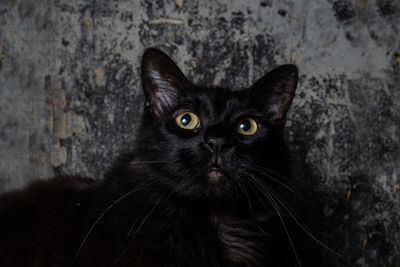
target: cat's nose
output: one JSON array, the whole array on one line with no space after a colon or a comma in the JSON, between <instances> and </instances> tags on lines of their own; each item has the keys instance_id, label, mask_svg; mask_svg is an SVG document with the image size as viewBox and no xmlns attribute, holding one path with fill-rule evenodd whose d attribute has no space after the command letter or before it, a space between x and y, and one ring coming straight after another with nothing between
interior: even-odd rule
<instances>
[{"instance_id":1,"label":"cat's nose","mask_svg":"<svg viewBox=\"0 0 400 267\"><path fill-rule=\"evenodd\" d=\"M229 145L226 139L225 138L217 137L208 137L205 141L206 144L209 150L213 153L222 153L226 151L229 147Z\"/></svg>"}]
</instances>

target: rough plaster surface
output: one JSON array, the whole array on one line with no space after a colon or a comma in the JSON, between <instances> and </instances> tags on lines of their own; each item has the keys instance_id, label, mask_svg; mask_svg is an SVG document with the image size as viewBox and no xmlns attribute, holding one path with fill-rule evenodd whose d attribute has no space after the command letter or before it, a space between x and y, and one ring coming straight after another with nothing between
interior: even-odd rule
<instances>
[{"instance_id":1,"label":"rough plaster surface","mask_svg":"<svg viewBox=\"0 0 400 267\"><path fill-rule=\"evenodd\" d=\"M298 92L291 109L286 133L302 176L306 182L313 184L315 197L322 203L326 231L318 237L341 254L341 259L326 251L327 266L400 266L400 71L400 2L387 0L318 0L265 0L259 1L201 0L197 1L73 0L0 0L0 192L20 187L33 180L47 178L59 173L87 175L99 178L119 152L129 146L142 109L143 95L140 88L139 71L140 57L146 47L159 47L172 56L192 80L201 84L241 87L248 86L269 69L279 64L293 62L299 67L301 77Z\"/></svg>"}]
</instances>

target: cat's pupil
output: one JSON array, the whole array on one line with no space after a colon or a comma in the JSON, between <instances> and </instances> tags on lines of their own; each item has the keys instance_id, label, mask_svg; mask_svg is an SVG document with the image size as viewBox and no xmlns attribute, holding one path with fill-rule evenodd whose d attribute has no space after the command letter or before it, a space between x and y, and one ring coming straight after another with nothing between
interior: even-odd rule
<instances>
[{"instance_id":1,"label":"cat's pupil","mask_svg":"<svg viewBox=\"0 0 400 267\"><path fill-rule=\"evenodd\" d=\"M244 131L246 132L250 130L251 126L251 122L250 124L249 120L245 120L240 123L240 128Z\"/></svg>"},{"instance_id":2,"label":"cat's pupil","mask_svg":"<svg viewBox=\"0 0 400 267\"><path fill-rule=\"evenodd\" d=\"M192 119L190 114L186 114L182 117L181 121L182 125L186 126L190 123Z\"/></svg>"}]
</instances>

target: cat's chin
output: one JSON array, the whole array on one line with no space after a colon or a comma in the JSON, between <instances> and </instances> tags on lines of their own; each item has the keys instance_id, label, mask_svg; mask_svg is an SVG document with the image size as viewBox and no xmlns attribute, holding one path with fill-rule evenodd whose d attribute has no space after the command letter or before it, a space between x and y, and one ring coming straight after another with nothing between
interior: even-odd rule
<instances>
[{"instance_id":1,"label":"cat's chin","mask_svg":"<svg viewBox=\"0 0 400 267\"><path fill-rule=\"evenodd\" d=\"M222 169L218 168L211 168L207 175L208 181L210 185L218 185L225 184L227 181L228 183L228 178L224 171Z\"/></svg>"}]
</instances>

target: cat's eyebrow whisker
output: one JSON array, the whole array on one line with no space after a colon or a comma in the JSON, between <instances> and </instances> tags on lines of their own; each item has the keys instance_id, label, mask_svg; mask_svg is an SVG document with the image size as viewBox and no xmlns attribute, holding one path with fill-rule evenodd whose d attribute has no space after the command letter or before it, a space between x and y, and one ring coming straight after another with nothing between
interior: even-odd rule
<instances>
[{"instance_id":1,"label":"cat's eyebrow whisker","mask_svg":"<svg viewBox=\"0 0 400 267\"><path fill-rule=\"evenodd\" d=\"M70 267L72 267L79 255L79 254L88 238L91 233L95 227L110 209L111 209L118 203L129 196L138 191L144 188L149 185L154 181L152 180L148 180L140 184L135 187L130 191L114 201L114 202L109 205L96 220L88 231L81 243L70 265Z\"/></svg>"}]
</instances>

